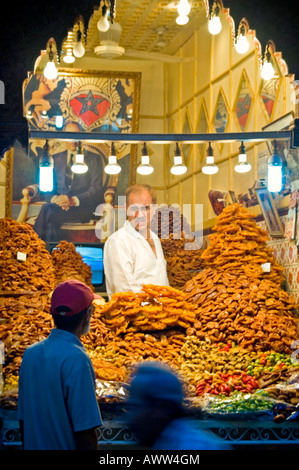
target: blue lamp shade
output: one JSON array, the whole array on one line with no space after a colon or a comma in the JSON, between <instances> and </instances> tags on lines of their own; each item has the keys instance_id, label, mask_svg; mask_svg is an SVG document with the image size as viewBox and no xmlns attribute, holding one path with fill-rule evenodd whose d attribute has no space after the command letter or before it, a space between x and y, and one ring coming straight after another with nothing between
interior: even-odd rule
<instances>
[{"instance_id":1,"label":"blue lamp shade","mask_svg":"<svg viewBox=\"0 0 299 470\"><path fill-rule=\"evenodd\" d=\"M268 174L267 183L268 191L271 192L280 192L282 188L282 160L280 156L277 151L277 146L275 141L274 144L274 153L269 157L268 164Z\"/></svg>"},{"instance_id":2,"label":"blue lamp shade","mask_svg":"<svg viewBox=\"0 0 299 470\"><path fill-rule=\"evenodd\" d=\"M53 189L53 185L54 181L53 177L54 169L54 161L52 156L50 155L48 141L47 140L43 149L43 153L40 159L39 166L39 187L41 192L51 192Z\"/></svg>"}]
</instances>

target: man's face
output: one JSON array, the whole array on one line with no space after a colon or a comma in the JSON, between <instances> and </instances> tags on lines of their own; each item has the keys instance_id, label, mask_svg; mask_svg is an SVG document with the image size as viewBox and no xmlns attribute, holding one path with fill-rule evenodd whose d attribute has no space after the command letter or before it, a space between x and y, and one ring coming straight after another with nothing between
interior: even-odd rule
<instances>
[{"instance_id":1,"label":"man's face","mask_svg":"<svg viewBox=\"0 0 299 470\"><path fill-rule=\"evenodd\" d=\"M152 200L150 192L145 189L137 192L132 192L129 196L128 202L127 213L128 220L132 225L135 229L141 233L146 233L150 229L151 215L151 208Z\"/></svg>"}]
</instances>

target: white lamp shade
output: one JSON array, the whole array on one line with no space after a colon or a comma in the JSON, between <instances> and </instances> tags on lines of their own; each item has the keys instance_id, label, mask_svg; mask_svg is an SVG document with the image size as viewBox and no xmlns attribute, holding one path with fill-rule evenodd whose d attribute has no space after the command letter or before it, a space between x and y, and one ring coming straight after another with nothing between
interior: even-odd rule
<instances>
[{"instance_id":1,"label":"white lamp shade","mask_svg":"<svg viewBox=\"0 0 299 470\"><path fill-rule=\"evenodd\" d=\"M142 175L148 175L152 173L153 173L154 169L150 164L149 161L149 156L146 155L141 157L141 163L137 168L137 172Z\"/></svg>"},{"instance_id":2,"label":"white lamp shade","mask_svg":"<svg viewBox=\"0 0 299 470\"><path fill-rule=\"evenodd\" d=\"M270 192L277 192L281 191L282 187L282 166L280 165L269 165L268 163L268 180L267 185L269 193Z\"/></svg>"},{"instance_id":3,"label":"white lamp shade","mask_svg":"<svg viewBox=\"0 0 299 470\"><path fill-rule=\"evenodd\" d=\"M71 50L67 50L67 52L65 56L63 57L63 61L66 63L73 63L75 61L75 57L72 55L72 51Z\"/></svg>"},{"instance_id":4,"label":"white lamp shade","mask_svg":"<svg viewBox=\"0 0 299 470\"><path fill-rule=\"evenodd\" d=\"M251 169L251 165L248 161L247 163L247 158L246 154L240 154L238 160L238 164L236 164L234 168L237 173L246 173L250 171Z\"/></svg>"},{"instance_id":5,"label":"white lamp shade","mask_svg":"<svg viewBox=\"0 0 299 470\"><path fill-rule=\"evenodd\" d=\"M72 172L76 173L77 174L83 174L87 172L88 168L88 167L84 161L84 154L76 154L75 159L75 161L71 168Z\"/></svg>"},{"instance_id":6,"label":"white lamp shade","mask_svg":"<svg viewBox=\"0 0 299 470\"><path fill-rule=\"evenodd\" d=\"M217 165L214 164L214 157L212 156L207 156L206 159L206 165L202 168L202 172L205 174L210 175L215 174L217 173L219 169Z\"/></svg>"},{"instance_id":7,"label":"white lamp shade","mask_svg":"<svg viewBox=\"0 0 299 470\"><path fill-rule=\"evenodd\" d=\"M104 170L108 174L114 175L120 173L121 169L120 165L117 162L117 157L113 155L114 156L109 156L108 162L108 166L107 164Z\"/></svg>"},{"instance_id":8,"label":"white lamp shade","mask_svg":"<svg viewBox=\"0 0 299 470\"><path fill-rule=\"evenodd\" d=\"M174 156L174 164L170 170L173 175L180 175L184 174L187 170L187 167L183 164L182 159L183 158L179 155L175 155L177 156Z\"/></svg>"},{"instance_id":9,"label":"white lamp shade","mask_svg":"<svg viewBox=\"0 0 299 470\"><path fill-rule=\"evenodd\" d=\"M64 121L63 116L61 115L57 115L55 118L55 126L57 129L61 129L63 127Z\"/></svg>"},{"instance_id":10,"label":"white lamp shade","mask_svg":"<svg viewBox=\"0 0 299 470\"><path fill-rule=\"evenodd\" d=\"M39 188L41 192L49 192L53 191L53 166L49 165L51 166L40 166L39 169Z\"/></svg>"}]
</instances>

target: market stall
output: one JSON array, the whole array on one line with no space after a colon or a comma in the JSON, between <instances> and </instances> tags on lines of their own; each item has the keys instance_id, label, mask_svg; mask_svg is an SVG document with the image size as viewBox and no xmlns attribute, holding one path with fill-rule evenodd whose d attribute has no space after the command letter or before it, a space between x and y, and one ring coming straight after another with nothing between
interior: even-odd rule
<instances>
[{"instance_id":1,"label":"market stall","mask_svg":"<svg viewBox=\"0 0 299 470\"><path fill-rule=\"evenodd\" d=\"M99 446L135 445L134 437L126 427L126 401L131 372L137 362L154 359L168 363L182 380L186 394L186 404L192 411L199 426L214 432L227 442L237 445L299 445L299 394L298 327L297 304L284 288L283 268L277 262L268 244L268 233L258 226L252 214L240 204L231 204L219 215L206 248L193 251L192 263L175 263L178 280L185 278L178 287L145 285L140 293L125 292L114 294L110 301L98 300L88 333L82 340L93 363L97 380L97 394L103 415L104 425L98 430ZM0 300L0 337L5 349L5 361L3 366L4 386L1 398L2 446L19 446L17 415L18 374L23 352L29 345L46 337L54 325L49 310L49 295L57 283L68 278L77 278L91 285L91 273L71 242L62 241L51 254L30 226L8 219L2 219L0 227L2 260L1 265L2 290ZM173 266L170 258L179 256L182 246L172 237L167 241L168 267Z\"/></svg>"}]
</instances>

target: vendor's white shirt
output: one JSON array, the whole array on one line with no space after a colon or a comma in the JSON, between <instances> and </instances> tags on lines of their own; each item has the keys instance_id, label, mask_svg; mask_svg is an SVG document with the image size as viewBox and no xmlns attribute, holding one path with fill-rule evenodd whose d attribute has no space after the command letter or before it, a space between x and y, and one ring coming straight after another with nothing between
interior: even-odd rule
<instances>
[{"instance_id":1,"label":"vendor's white shirt","mask_svg":"<svg viewBox=\"0 0 299 470\"><path fill-rule=\"evenodd\" d=\"M113 293L130 291L135 292L141 292L143 284L165 285L169 285L166 268L166 264L160 240L156 234L151 231L151 236L154 242L156 250L156 256L154 253L147 240L131 225L129 221L126 221L123 227L111 235L105 243L104 250L104 267L107 293L110 298Z\"/></svg>"}]
</instances>

